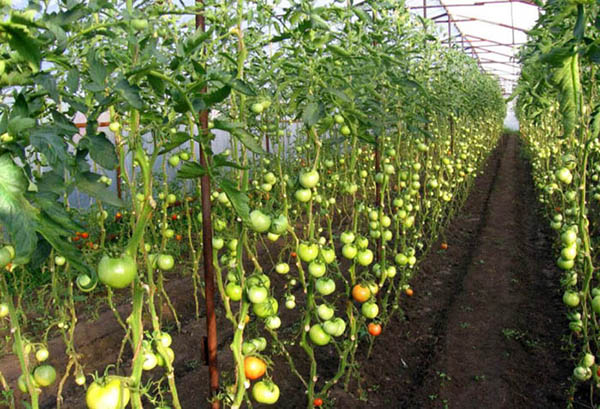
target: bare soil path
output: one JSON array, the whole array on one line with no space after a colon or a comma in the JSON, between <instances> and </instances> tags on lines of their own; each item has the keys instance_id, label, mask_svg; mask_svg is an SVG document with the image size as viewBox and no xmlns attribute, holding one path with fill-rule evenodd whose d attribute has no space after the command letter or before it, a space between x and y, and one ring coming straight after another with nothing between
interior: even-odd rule
<instances>
[{"instance_id":1,"label":"bare soil path","mask_svg":"<svg viewBox=\"0 0 600 409\"><path fill-rule=\"evenodd\" d=\"M565 389L570 370L565 351L561 351L561 338L568 327L561 302L559 282L560 274L553 263L550 236L544 219L539 213L527 163L521 158L518 137L507 136L489 160L484 173L476 181L474 188L461 213L452 223L446 234L449 249L429 256L414 281L415 300L406 300L404 322L394 323L376 346L372 362L368 363L367 383L379 373L380 382L374 394L380 402L370 401L365 407L488 409L520 408L566 408ZM391 342L396 345L391 350L397 351L397 358L390 357ZM387 374L381 379L382 367ZM379 353L386 359L378 360Z\"/></svg>"}]
</instances>

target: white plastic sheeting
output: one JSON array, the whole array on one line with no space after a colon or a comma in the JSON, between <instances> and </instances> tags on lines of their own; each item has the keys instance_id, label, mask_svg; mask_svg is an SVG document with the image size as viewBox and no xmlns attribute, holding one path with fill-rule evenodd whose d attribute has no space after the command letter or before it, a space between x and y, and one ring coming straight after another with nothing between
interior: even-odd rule
<instances>
[{"instance_id":1,"label":"white plastic sheeting","mask_svg":"<svg viewBox=\"0 0 600 409\"><path fill-rule=\"evenodd\" d=\"M482 69L499 77L506 95L511 94L520 72L520 67L515 57L521 44L527 41L526 31L533 27L538 17L539 7L519 1L499 0L426 0L427 7L426 12L427 17L436 21L443 38L448 39L448 13L452 22L450 26L451 43L462 48L468 53L478 59ZM407 5L413 14L424 16L424 0L407 0Z\"/></svg>"}]
</instances>

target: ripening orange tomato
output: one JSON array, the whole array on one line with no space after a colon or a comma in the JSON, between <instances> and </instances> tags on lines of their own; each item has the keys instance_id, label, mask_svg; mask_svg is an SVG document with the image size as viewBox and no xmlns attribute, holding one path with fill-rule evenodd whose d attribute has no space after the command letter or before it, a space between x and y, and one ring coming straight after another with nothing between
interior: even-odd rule
<instances>
[{"instance_id":1,"label":"ripening orange tomato","mask_svg":"<svg viewBox=\"0 0 600 409\"><path fill-rule=\"evenodd\" d=\"M412 288L408 288L405 290L405 294L408 296L413 296L414 292Z\"/></svg>"},{"instance_id":2,"label":"ripening orange tomato","mask_svg":"<svg viewBox=\"0 0 600 409\"><path fill-rule=\"evenodd\" d=\"M362 303L366 302L371 296L371 292L368 286L364 286L361 284L357 284L353 287L352 292L352 296L355 301Z\"/></svg>"},{"instance_id":3,"label":"ripening orange tomato","mask_svg":"<svg viewBox=\"0 0 600 409\"><path fill-rule=\"evenodd\" d=\"M261 359L253 356L249 356L244 359L244 365L245 375L247 379L254 380L258 379L264 375L266 371L266 363Z\"/></svg>"}]
</instances>

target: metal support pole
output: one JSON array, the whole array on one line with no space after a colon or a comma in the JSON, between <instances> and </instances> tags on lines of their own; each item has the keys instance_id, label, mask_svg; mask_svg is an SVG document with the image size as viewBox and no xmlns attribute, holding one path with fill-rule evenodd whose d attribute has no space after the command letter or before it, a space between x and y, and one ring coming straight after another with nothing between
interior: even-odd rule
<instances>
[{"instance_id":1,"label":"metal support pole","mask_svg":"<svg viewBox=\"0 0 600 409\"><path fill-rule=\"evenodd\" d=\"M215 308L215 287L214 268L212 260L213 256L210 189L210 177L206 173L201 179L202 228L203 245L203 261L205 285L206 318L207 330L207 338L206 342L208 355L207 358L209 370L209 396L212 401L211 406L212 409L220 409L220 402L216 398L219 387L219 377L217 355L217 330ZM208 134L208 111L204 110L199 113L199 123L200 127L199 132L203 135ZM203 12L196 14L195 24L197 29L205 31L205 20ZM201 143L199 144L199 154L201 166L206 168L208 164L207 158ZM196 4L203 10L204 4L204 0L196 0ZM206 93L206 86L202 91Z\"/></svg>"},{"instance_id":2,"label":"metal support pole","mask_svg":"<svg viewBox=\"0 0 600 409\"><path fill-rule=\"evenodd\" d=\"M423 14L424 18L427 18L427 0L423 0Z\"/></svg>"}]
</instances>

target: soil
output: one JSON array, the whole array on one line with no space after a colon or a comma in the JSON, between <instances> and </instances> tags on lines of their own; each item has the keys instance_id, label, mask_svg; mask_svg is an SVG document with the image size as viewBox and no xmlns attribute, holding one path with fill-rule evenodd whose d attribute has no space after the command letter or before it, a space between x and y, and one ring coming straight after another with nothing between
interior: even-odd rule
<instances>
[{"instance_id":1,"label":"soil","mask_svg":"<svg viewBox=\"0 0 600 409\"><path fill-rule=\"evenodd\" d=\"M352 383L350 393L336 387L327 399L328 408L487 408L565 408L568 377L572 368L560 341L568 328L560 293L560 274L553 261L551 236L537 204L527 163L520 155L519 141L514 135L503 139L476 180L465 205L446 230L424 261L412 282L414 296L401 298L401 313L395 316L376 341L367 360L367 345L358 350L358 361L362 363L360 381ZM205 320L194 318L195 304L190 295L191 278L170 280L167 288L182 322L182 332L174 337L176 379L183 408L207 407L207 370L200 358L201 340L205 333ZM106 311L95 321L81 321L76 329L78 349L88 373L115 362L124 333L110 311ZM275 357L273 375L282 390L278 408L306 408L303 386L290 374L282 357ZM224 376L231 371L231 355L228 347L232 337L230 325L219 318L219 366ZM62 408L73 409L83 408L83 390L70 377L64 384ZM13 356L0 359L0 371L13 386L20 372ZM338 362L332 350L324 348L318 351L321 373L334 372ZM55 338L48 346L57 368L64 368L66 364L63 341ZM42 396L42 408L56 408L56 389L48 388ZM307 373L307 363L299 349L289 348L298 362L297 370ZM123 316L128 316L129 305L118 307ZM282 309L283 330L287 331L285 309ZM439 249L442 242L449 244L446 250ZM124 363L131 358L125 353Z\"/></svg>"}]
</instances>

